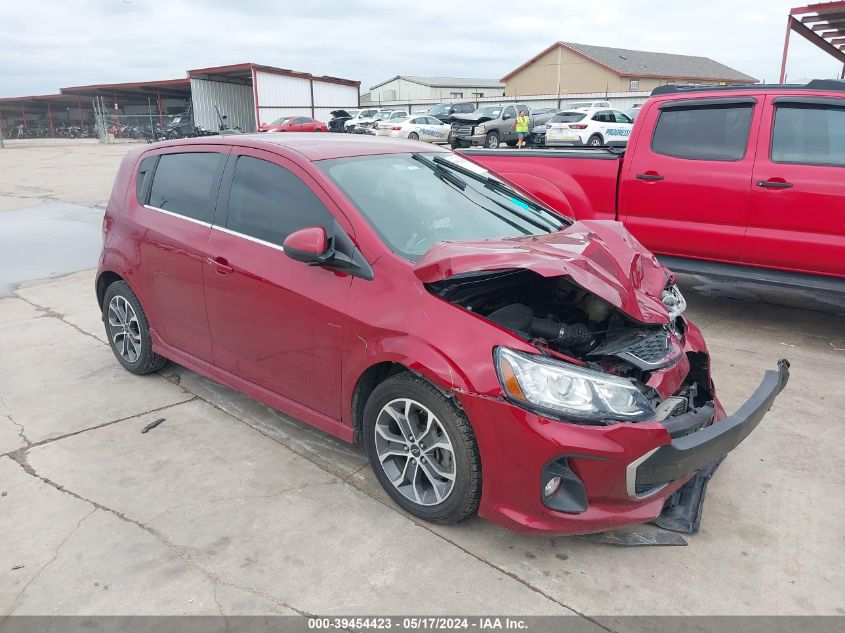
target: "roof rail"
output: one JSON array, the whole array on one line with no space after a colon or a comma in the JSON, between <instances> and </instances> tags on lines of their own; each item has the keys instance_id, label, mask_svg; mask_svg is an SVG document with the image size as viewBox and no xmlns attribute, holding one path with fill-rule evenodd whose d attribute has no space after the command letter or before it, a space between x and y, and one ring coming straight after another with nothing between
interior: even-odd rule
<instances>
[{"instance_id":1,"label":"roof rail","mask_svg":"<svg viewBox=\"0 0 845 633\"><path fill-rule=\"evenodd\" d=\"M806 89L845 92L845 80L833 79L814 79L805 84L751 84L708 86L682 86L671 84L654 88L650 96L682 93L720 90L748 90L787 89Z\"/></svg>"}]
</instances>

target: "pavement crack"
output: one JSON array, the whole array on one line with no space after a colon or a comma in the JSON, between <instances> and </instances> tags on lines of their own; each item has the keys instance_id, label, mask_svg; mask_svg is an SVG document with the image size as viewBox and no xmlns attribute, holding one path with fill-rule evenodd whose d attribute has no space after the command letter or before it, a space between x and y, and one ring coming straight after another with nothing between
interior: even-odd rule
<instances>
[{"instance_id":1,"label":"pavement crack","mask_svg":"<svg viewBox=\"0 0 845 633\"><path fill-rule=\"evenodd\" d=\"M80 528L83 522L95 513L99 508L94 507L79 520L72 529L56 547L51 558L43 565L37 571L22 588L17 594L10 607L7 614L0 622L0 628L5 620L12 615L20 600L26 592L30 585L36 581L45 570L57 560L61 550Z\"/></svg>"},{"instance_id":2,"label":"pavement crack","mask_svg":"<svg viewBox=\"0 0 845 633\"><path fill-rule=\"evenodd\" d=\"M61 435L34 442L25 439L27 443L25 447L5 453L0 454L0 457L8 456L15 460L14 455L35 448L73 437L82 434L101 429L123 422L135 419L149 414L156 413L191 402L198 399L197 395L191 398L159 407L150 409L145 411L121 418ZM19 427L22 431L23 427L12 420L13 424ZM5 415L10 419L11 415Z\"/></svg>"},{"instance_id":3,"label":"pavement crack","mask_svg":"<svg viewBox=\"0 0 845 633\"><path fill-rule=\"evenodd\" d=\"M30 447L33 445L26 435L24 426L16 421L13 416L9 407L6 403L1 393L0 395L0 405L6 413L4 415L10 422L10 423L16 427L19 436L24 442L26 448Z\"/></svg>"},{"instance_id":4,"label":"pavement crack","mask_svg":"<svg viewBox=\"0 0 845 633\"><path fill-rule=\"evenodd\" d=\"M59 313L47 307L39 305L20 295L16 290L12 295L30 305L40 312L43 317L54 318L69 326L78 332L97 341L100 345L108 345L107 342L95 335L81 328L77 325L67 320L64 314Z\"/></svg>"},{"instance_id":5,"label":"pavement crack","mask_svg":"<svg viewBox=\"0 0 845 633\"><path fill-rule=\"evenodd\" d=\"M237 589L271 602L278 607L293 611L302 616L311 617L315 615L298 608L272 595L252 587L241 585L225 579L215 572L197 563L186 548L179 545L157 530L122 512L85 497L38 473L28 461L28 449L21 449L7 456L20 466L24 472L62 493L93 506L92 511L82 518L72 533L67 536L57 549L52 559L40 569L39 573L56 559L58 552L85 519L98 510L109 513L120 520L144 531L172 553L182 559L186 566L204 576L212 585L214 601L220 614L223 610L216 594L216 587L223 585ZM21 594L32 582L35 577L23 588Z\"/></svg>"}]
</instances>

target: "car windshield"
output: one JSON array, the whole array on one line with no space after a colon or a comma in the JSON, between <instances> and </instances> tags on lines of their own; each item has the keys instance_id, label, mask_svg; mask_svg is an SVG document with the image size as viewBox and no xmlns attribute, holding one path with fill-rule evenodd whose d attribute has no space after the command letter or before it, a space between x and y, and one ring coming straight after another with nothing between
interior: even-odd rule
<instances>
[{"instance_id":1,"label":"car windshield","mask_svg":"<svg viewBox=\"0 0 845 633\"><path fill-rule=\"evenodd\" d=\"M416 261L435 243L445 240L471 241L493 238L506 238L550 233L559 230L569 223L564 218L538 205L473 163L448 152L413 154L406 153L333 159L316 162L319 167L353 202L390 249L409 261Z\"/></svg>"},{"instance_id":2,"label":"car windshield","mask_svg":"<svg viewBox=\"0 0 845 633\"><path fill-rule=\"evenodd\" d=\"M450 104L437 104L425 112L432 115L447 114L450 108Z\"/></svg>"},{"instance_id":3,"label":"car windshield","mask_svg":"<svg viewBox=\"0 0 845 633\"><path fill-rule=\"evenodd\" d=\"M581 121L587 114L583 112L561 112L556 115L552 118L550 122L558 123L561 122L574 122Z\"/></svg>"},{"instance_id":4,"label":"car windshield","mask_svg":"<svg viewBox=\"0 0 845 633\"><path fill-rule=\"evenodd\" d=\"M492 106L478 108L470 115L474 118L488 117L492 119L498 118L502 110L501 106L492 107Z\"/></svg>"},{"instance_id":5,"label":"car windshield","mask_svg":"<svg viewBox=\"0 0 845 633\"><path fill-rule=\"evenodd\" d=\"M284 123L293 119L294 117L290 116L286 116L277 119L272 122L271 125L279 125Z\"/></svg>"}]
</instances>

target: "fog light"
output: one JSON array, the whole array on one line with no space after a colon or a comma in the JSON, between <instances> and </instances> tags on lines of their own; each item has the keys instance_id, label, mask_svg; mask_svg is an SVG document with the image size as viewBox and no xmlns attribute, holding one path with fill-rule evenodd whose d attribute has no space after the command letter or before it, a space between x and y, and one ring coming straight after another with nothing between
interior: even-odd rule
<instances>
[{"instance_id":1,"label":"fog light","mask_svg":"<svg viewBox=\"0 0 845 633\"><path fill-rule=\"evenodd\" d=\"M553 495L557 491L560 486L561 482L561 477L555 476L550 479L544 486L544 496L549 497Z\"/></svg>"}]
</instances>

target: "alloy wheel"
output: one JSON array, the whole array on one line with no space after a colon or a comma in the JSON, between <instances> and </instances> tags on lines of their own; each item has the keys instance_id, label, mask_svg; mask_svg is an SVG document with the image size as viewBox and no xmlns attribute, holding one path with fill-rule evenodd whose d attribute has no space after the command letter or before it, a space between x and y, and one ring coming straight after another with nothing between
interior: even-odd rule
<instances>
[{"instance_id":1,"label":"alloy wheel","mask_svg":"<svg viewBox=\"0 0 845 633\"><path fill-rule=\"evenodd\" d=\"M141 337L139 321L133 308L126 298L120 295L116 295L111 299L108 309L108 319L109 331L114 348L123 359L130 363L135 363L141 355Z\"/></svg>"},{"instance_id":2,"label":"alloy wheel","mask_svg":"<svg viewBox=\"0 0 845 633\"><path fill-rule=\"evenodd\" d=\"M378 414L375 425L375 448L382 469L393 486L407 499L419 505L432 506L442 503L450 494L454 487L456 474L454 448L444 427L431 410L413 399L401 398L387 403Z\"/></svg>"}]
</instances>

